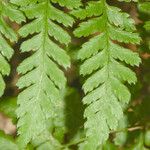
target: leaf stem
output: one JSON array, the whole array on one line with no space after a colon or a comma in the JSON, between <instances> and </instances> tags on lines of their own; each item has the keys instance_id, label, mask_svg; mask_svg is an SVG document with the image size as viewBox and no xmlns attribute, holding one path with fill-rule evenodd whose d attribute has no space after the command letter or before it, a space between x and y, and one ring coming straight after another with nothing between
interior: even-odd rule
<instances>
[{"instance_id":1,"label":"leaf stem","mask_svg":"<svg viewBox=\"0 0 150 150\"><path fill-rule=\"evenodd\" d=\"M125 128L118 130L109 132L112 133L116 133L129 131L130 132L137 130L143 130L144 127L142 126L134 126L136 127Z\"/></svg>"}]
</instances>

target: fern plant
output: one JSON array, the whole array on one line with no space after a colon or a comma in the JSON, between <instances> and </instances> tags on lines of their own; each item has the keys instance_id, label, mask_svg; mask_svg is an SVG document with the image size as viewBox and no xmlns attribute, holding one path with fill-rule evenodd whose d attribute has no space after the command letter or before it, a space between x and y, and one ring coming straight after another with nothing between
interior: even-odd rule
<instances>
[{"instance_id":1,"label":"fern plant","mask_svg":"<svg viewBox=\"0 0 150 150\"><path fill-rule=\"evenodd\" d=\"M83 61L84 61L80 68L80 74L84 76L88 76L88 78L83 85L83 89L86 95L83 99L83 102L86 106L84 116L86 120L84 127L86 131L86 138L85 142L81 144L81 149L90 150L98 149L96 148L104 143L108 138L109 134L111 130L116 130L118 124L118 120L122 119L124 105L128 103L131 97L130 93L128 89L124 84L126 81L130 84L135 84L137 79L135 73L125 65L125 63L132 66L138 66L141 61L137 53L133 52L127 48L124 47L122 43L140 44L140 38L135 31L134 21L130 18L128 14L123 12L118 8L107 4L106 0L102 0L100 1L92 1L87 3L87 7L84 9L80 9L72 11L73 15L82 20L88 17L88 21L84 21L83 23L80 23L78 28L74 32L75 36L79 37L92 35L89 41L84 44L78 53L78 58Z\"/></svg>"},{"instance_id":2,"label":"fern plant","mask_svg":"<svg viewBox=\"0 0 150 150\"><path fill-rule=\"evenodd\" d=\"M4 92L5 86L4 79L3 81L3 76L8 75L9 75L10 71L10 67L8 63L8 62L11 58L13 54L13 49L11 47L10 42L17 42L17 36L15 32L9 25L8 20L6 20L6 16L7 17L12 21L15 21L17 23L22 23L20 22L25 21L25 17L23 15L15 6L10 3L6 1L0 1L0 53L0 74L0 96L2 96Z\"/></svg>"},{"instance_id":3,"label":"fern plant","mask_svg":"<svg viewBox=\"0 0 150 150\"><path fill-rule=\"evenodd\" d=\"M149 79L149 65L150 65L147 42L149 42L149 1L127 0L110 1L102 0L43 0L0 0L0 96L2 96L0 100L0 150L78 150L119 150L136 150L148 150L150 147L150 127L149 116L150 112ZM137 81L136 73L133 71L135 67L139 67L136 71L138 75L138 83L135 85ZM6 75L10 75L6 80L7 85L5 91L5 86L4 79ZM138 49L143 60L140 67L141 60L137 51ZM10 73L10 65L13 69L11 75ZM10 59L15 51L12 61ZM136 31L135 24L138 27ZM79 68L80 76L78 73ZM142 42L140 36L142 37Z\"/></svg>"},{"instance_id":4,"label":"fern plant","mask_svg":"<svg viewBox=\"0 0 150 150\"><path fill-rule=\"evenodd\" d=\"M66 28L72 25L74 21L70 16L58 9L53 6L52 2L58 3L62 6L65 6L69 8L77 7L80 5L80 1L76 0L76 6L69 0L64 1L50 0L19 0L12 0L13 3L21 6L21 9L25 14L28 19L31 20L28 24L24 25L19 31L20 36L24 38L28 36L29 34L33 35L29 40L24 41L20 48L22 52L27 52L32 51L32 55L27 58L22 62L18 68L18 73L22 75L17 84L19 88L24 90L18 95L18 104L17 115L19 120L17 125L19 129L18 133L19 135L19 143L22 149L32 140L45 131L48 132L47 120L50 118L51 120L51 126L53 126L53 119L59 117L57 111L58 107L62 107L61 104L61 92L65 87L66 83L66 79L63 72L60 68L60 65L66 69L70 66L70 59L69 57L63 48L71 41L69 34L58 24L63 24ZM64 44L60 47L57 43Z\"/></svg>"}]
</instances>

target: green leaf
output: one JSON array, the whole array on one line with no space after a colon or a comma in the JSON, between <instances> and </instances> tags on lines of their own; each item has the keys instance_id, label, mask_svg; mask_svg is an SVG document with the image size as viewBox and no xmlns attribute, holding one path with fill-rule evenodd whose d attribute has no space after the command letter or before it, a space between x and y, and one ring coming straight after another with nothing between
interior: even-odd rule
<instances>
[{"instance_id":1,"label":"green leaf","mask_svg":"<svg viewBox=\"0 0 150 150\"><path fill-rule=\"evenodd\" d=\"M64 6L68 8L77 8L81 5L81 1L79 0L73 0L75 1L69 0L51 0L53 1L51 2L58 3L62 6Z\"/></svg>"},{"instance_id":2,"label":"green leaf","mask_svg":"<svg viewBox=\"0 0 150 150\"><path fill-rule=\"evenodd\" d=\"M84 60L92 56L93 55L97 54L99 50L102 50L105 46L106 40L106 38L105 34L101 34L92 38L87 42L83 44L81 49L79 50L78 55L78 59Z\"/></svg>"},{"instance_id":3,"label":"green leaf","mask_svg":"<svg viewBox=\"0 0 150 150\"><path fill-rule=\"evenodd\" d=\"M86 93L91 91L97 87L101 84L105 82L107 78L106 73L107 70L106 69L108 68L104 67L103 68L95 73L90 77L87 79L83 86L84 92Z\"/></svg>"},{"instance_id":4,"label":"green leaf","mask_svg":"<svg viewBox=\"0 0 150 150\"><path fill-rule=\"evenodd\" d=\"M88 6L84 9L78 8L80 9L74 10L72 11L71 14L80 19L85 19L87 17L98 16L102 14L102 2L100 1L95 2L97 1L91 1L87 3Z\"/></svg>"},{"instance_id":5,"label":"green leaf","mask_svg":"<svg viewBox=\"0 0 150 150\"><path fill-rule=\"evenodd\" d=\"M111 81L111 86L114 93L119 100L124 103L128 103L131 97L131 95L127 87L121 83L118 79L114 78L112 78Z\"/></svg>"},{"instance_id":6,"label":"green leaf","mask_svg":"<svg viewBox=\"0 0 150 150\"><path fill-rule=\"evenodd\" d=\"M131 83L135 84L137 80L135 73L130 69L127 67L126 67L123 65L115 61L113 61L110 66L110 70L113 76L114 76L118 78L122 81L127 81L130 85Z\"/></svg>"},{"instance_id":7,"label":"green leaf","mask_svg":"<svg viewBox=\"0 0 150 150\"><path fill-rule=\"evenodd\" d=\"M94 18L85 22L81 23L79 28L77 28L74 32L74 34L78 37L84 36L85 37L91 35L89 34L93 34L99 31L102 31L105 25L104 23L105 19L102 18L104 17L96 17L98 18Z\"/></svg>"},{"instance_id":8,"label":"green leaf","mask_svg":"<svg viewBox=\"0 0 150 150\"><path fill-rule=\"evenodd\" d=\"M22 52L28 52L33 51L30 56L25 59L18 67L18 72L21 76L17 84L20 89L22 90L18 97L18 102L17 116L19 119L17 126L18 128L18 144L20 149L24 149L27 145L27 144L33 140L36 140L38 136L44 132L49 133L49 125L53 128L55 127L57 123L56 118L60 119L63 111L62 103L63 97L62 99L61 92L66 88L66 78L63 72L60 68L60 66L66 69L70 66L70 59L65 50L63 48L65 47L59 45L58 42L67 45L71 40L69 35L62 27L62 25L69 27L73 24L74 20L67 14L57 8L56 9L52 3L58 1L45 1L41 0L37 2L29 0L30 1L19 0L18 2L13 0L12 2L21 5L21 10L25 13L27 18L31 19L30 23L25 24L19 31L20 36L26 37L26 41L23 42L20 48ZM50 131L49 136L51 136L50 142L37 149L54 149L55 145L51 144L55 139L52 134L52 131ZM64 1L59 1L58 3L63 6L67 7L72 8L72 3L68 0ZM50 125L46 124L48 120L51 120ZM30 39L28 39L28 35L32 35ZM29 6L29 1L32 3Z\"/></svg>"},{"instance_id":9,"label":"green leaf","mask_svg":"<svg viewBox=\"0 0 150 150\"><path fill-rule=\"evenodd\" d=\"M110 44L111 45L110 48L110 52L113 58L118 59L121 61L125 61L124 62L131 65L132 66L137 66L141 63L141 59L139 57L138 53L134 52L133 52L129 49L125 48L113 43L112 41Z\"/></svg>"},{"instance_id":10,"label":"green leaf","mask_svg":"<svg viewBox=\"0 0 150 150\"><path fill-rule=\"evenodd\" d=\"M101 67L102 67L106 64L107 60L107 57L105 57L106 55L105 56L106 53L102 51L103 52L101 52L94 56L88 59L82 64L80 68L82 68L80 70L80 74L87 75L85 74L90 74L94 71Z\"/></svg>"},{"instance_id":11,"label":"green leaf","mask_svg":"<svg viewBox=\"0 0 150 150\"><path fill-rule=\"evenodd\" d=\"M25 21L25 17L24 17L23 13L22 13L18 10L16 9L18 8L13 5L8 3L7 5L5 2L3 6L2 4L2 8L3 14L4 16L9 17L9 18L11 21L15 21L17 23L22 23L20 22Z\"/></svg>"},{"instance_id":12,"label":"green leaf","mask_svg":"<svg viewBox=\"0 0 150 150\"><path fill-rule=\"evenodd\" d=\"M0 96L2 96L4 92L5 86L5 84L3 80L3 76L8 75L9 75L10 71L10 67L8 62L12 56L13 54L13 50L9 44L8 44L9 42L8 41L12 42L16 42L17 40L17 36L15 32L8 24L5 18L7 17L12 21L16 21L14 22L21 23L23 21L25 21L25 18L23 14L13 5L9 2L4 1L0 1L0 74L1 72L0 79L0 84L1 82L0 91Z\"/></svg>"},{"instance_id":13,"label":"green leaf","mask_svg":"<svg viewBox=\"0 0 150 150\"><path fill-rule=\"evenodd\" d=\"M129 43L134 44L139 44L141 40L141 39L138 34L139 33L134 33L121 30L122 29L116 29L118 28L114 27L111 25L109 28L109 34L111 39L113 40L117 40L119 42Z\"/></svg>"},{"instance_id":14,"label":"green leaf","mask_svg":"<svg viewBox=\"0 0 150 150\"><path fill-rule=\"evenodd\" d=\"M116 26L120 27L121 29L125 29L127 31L134 31L136 29L134 25L134 20L130 18L130 17L127 13L121 12L121 9L111 6L107 6L108 8L107 12L108 16L108 21L109 19L110 23L114 24Z\"/></svg>"},{"instance_id":15,"label":"green leaf","mask_svg":"<svg viewBox=\"0 0 150 150\"><path fill-rule=\"evenodd\" d=\"M10 0L11 2L19 6L26 6L30 4L30 5L34 4L39 0L31 0L33 1L29 0Z\"/></svg>"},{"instance_id":16,"label":"green leaf","mask_svg":"<svg viewBox=\"0 0 150 150\"><path fill-rule=\"evenodd\" d=\"M123 104L127 103L128 105L131 95L128 89L124 84L124 82L128 82L130 84L135 83L137 80L135 74L130 68L126 67L125 63L132 66L138 66L141 61L138 54L122 46L119 42L126 43L139 44L141 39L137 33L135 33L135 29L134 22L127 13L122 12L121 10L115 7L109 5L104 1L99 1L87 3L86 7L78 10L74 10L71 14L78 18L84 21L75 29L74 33L76 37L82 37L90 36L89 41L85 42L81 48L78 53L78 58L82 61L84 61L80 68L80 73L84 76L88 75L87 79L83 85L83 88L85 95L83 99L83 102L86 107L85 109L84 116L86 120L84 126L86 133L85 141L79 145L79 150L96 150L108 140L109 134L111 130L115 131L117 129L119 120L123 117ZM96 8L100 4L99 11L95 12L96 10L92 12L94 5ZM87 20L84 20L83 19L87 18Z\"/></svg>"}]
</instances>

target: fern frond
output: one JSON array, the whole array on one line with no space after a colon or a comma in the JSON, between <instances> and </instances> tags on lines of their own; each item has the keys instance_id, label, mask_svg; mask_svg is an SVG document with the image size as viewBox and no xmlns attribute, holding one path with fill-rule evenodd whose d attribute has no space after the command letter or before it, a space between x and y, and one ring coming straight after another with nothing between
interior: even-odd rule
<instances>
[{"instance_id":1,"label":"fern frond","mask_svg":"<svg viewBox=\"0 0 150 150\"><path fill-rule=\"evenodd\" d=\"M10 45L8 41L12 42L16 42L17 40L17 36L14 30L7 24L6 17L8 17L11 21L15 21L16 23L20 23L25 20L25 19L22 13L13 5L8 2L2 1L0 1L0 95L1 97L3 93L5 88L5 84L3 80L3 76L8 75L9 75L10 71L10 67L8 62L11 58L13 54L13 50Z\"/></svg>"},{"instance_id":2,"label":"fern frond","mask_svg":"<svg viewBox=\"0 0 150 150\"><path fill-rule=\"evenodd\" d=\"M59 107L62 107L61 96L61 91L65 88L66 84L66 79L63 72L60 68L60 66L66 69L70 66L70 58L62 47L68 44L72 40L68 34L59 24L60 23L67 27L71 26L74 21L72 17L60 10L54 7L52 3L58 1L50 0L34 0L36 1L28 0L21 0L17 1L13 0L11 1L22 6L21 8L29 20L30 19L32 21L25 25L19 30L19 34L23 37L27 37L28 35L32 35L31 38L23 42L20 48L22 52L27 52L32 51L32 55L27 58L22 62L18 68L18 73L22 75L17 84L19 88L23 90L18 97L18 104L17 115L19 119L17 126L18 126L19 142L20 147L23 148L32 140L36 139L40 134L44 132L48 132L47 120L50 118L52 120L55 118L59 117L57 111ZM58 3L64 6L71 8L73 7L69 0L59 1ZM55 123L52 121L51 126ZM62 44L61 47L58 42Z\"/></svg>"},{"instance_id":3,"label":"fern frond","mask_svg":"<svg viewBox=\"0 0 150 150\"><path fill-rule=\"evenodd\" d=\"M123 12L119 9L115 7L108 5L105 0L100 1L96 1L88 3L86 8L72 11L71 14L80 19L84 19L90 17L95 16L95 17L81 23L78 28L74 32L75 36L79 37L93 35L89 41L84 44L78 53L78 58L83 61L84 61L80 69L80 74L84 75L90 75L83 85L83 89L86 95L83 99L83 103L87 106L85 110L84 117L87 119L84 126L86 131L86 138L85 142L80 145L80 150L96 150L101 144L105 143L108 138L110 130L117 130L118 122L123 115L123 108L122 104L128 103L130 99L130 93L128 89L124 84L124 82L128 82L130 84L135 83L137 79L135 74L132 70L125 66L125 63L134 66L138 66L141 60L136 52L132 52L131 50L121 46L120 42L127 43L135 44L139 44L141 39L135 31L134 21L130 18L128 14ZM95 6L96 10L92 11Z\"/></svg>"}]
</instances>

